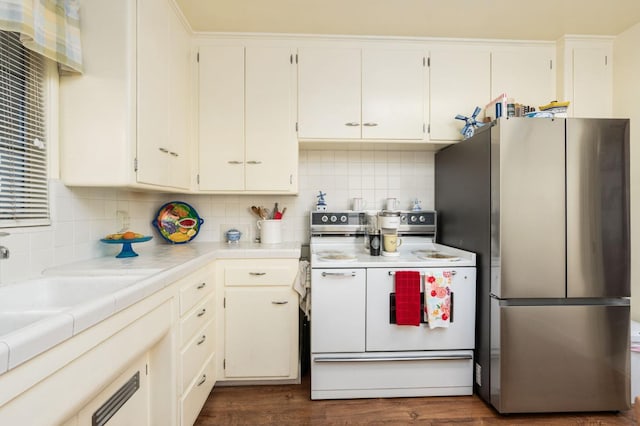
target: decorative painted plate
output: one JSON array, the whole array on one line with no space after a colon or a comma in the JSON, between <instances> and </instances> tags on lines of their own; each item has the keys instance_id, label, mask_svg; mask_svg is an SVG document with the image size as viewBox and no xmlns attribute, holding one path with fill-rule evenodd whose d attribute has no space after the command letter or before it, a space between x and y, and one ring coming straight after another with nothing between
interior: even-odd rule
<instances>
[{"instance_id":1,"label":"decorative painted plate","mask_svg":"<svg viewBox=\"0 0 640 426\"><path fill-rule=\"evenodd\" d=\"M165 204L159 209L152 224L166 241L175 244L181 244L189 242L196 237L204 220L200 218L197 212L193 207L186 203L181 201L174 201Z\"/></svg>"}]
</instances>

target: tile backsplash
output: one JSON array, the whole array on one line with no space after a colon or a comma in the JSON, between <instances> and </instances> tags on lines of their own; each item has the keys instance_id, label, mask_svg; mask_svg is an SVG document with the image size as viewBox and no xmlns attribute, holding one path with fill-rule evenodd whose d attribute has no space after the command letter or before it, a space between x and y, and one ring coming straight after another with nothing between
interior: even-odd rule
<instances>
[{"instance_id":1,"label":"tile backsplash","mask_svg":"<svg viewBox=\"0 0 640 426\"><path fill-rule=\"evenodd\" d=\"M417 198L425 209L434 208L434 153L426 151L394 151L386 149L366 150L322 150L304 149L300 151L299 172L299 194L295 196L257 195L191 195L139 192L124 189L67 187L58 180L50 180L51 215L53 223L49 226L6 229L10 234L0 240L0 244L10 248L10 259L0 260L0 285L23 280L39 275L45 268L117 253L121 246L105 245L98 240L105 235L117 231L124 225L133 230L155 236L150 242L136 245L135 250L141 253L145 251L145 244L163 244L151 222L158 209L168 201L179 200L192 204L204 221L196 241L224 241L224 233L230 228L235 227L243 232L242 240L253 239L257 236L256 219L249 209L250 205L263 205L271 209L276 201L281 209L287 207L284 224L284 240L309 242L308 212L315 208L318 192L323 190L329 210L351 209L351 199L357 197L365 199L367 209L381 209L386 198L391 197L400 199L402 209L410 209L412 200Z\"/></svg>"}]
</instances>

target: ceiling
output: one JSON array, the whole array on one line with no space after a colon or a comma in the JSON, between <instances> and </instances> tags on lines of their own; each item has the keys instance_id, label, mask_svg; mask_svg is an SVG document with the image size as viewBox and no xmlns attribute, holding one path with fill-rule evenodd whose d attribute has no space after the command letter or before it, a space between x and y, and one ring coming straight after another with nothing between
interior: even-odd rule
<instances>
[{"instance_id":1,"label":"ceiling","mask_svg":"<svg viewBox=\"0 0 640 426\"><path fill-rule=\"evenodd\" d=\"M254 32L312 34L368 35L412 37L439 37L538 40L556 40L563 35L617 35L640 21L640 0L616 0L612 1L592 0L458 0L454 1L442 0L176 0L195 32Z\"/></svg>"}]
</instances>

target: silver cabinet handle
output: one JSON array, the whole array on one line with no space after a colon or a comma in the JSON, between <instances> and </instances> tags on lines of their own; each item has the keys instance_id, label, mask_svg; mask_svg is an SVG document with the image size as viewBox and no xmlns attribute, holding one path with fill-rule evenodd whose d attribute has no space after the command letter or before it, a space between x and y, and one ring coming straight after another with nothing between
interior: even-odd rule
<instances>
[{"instance_id":1,"label":"silver cabinet handle","mask_svg":"<svg viewBox=\"0 0 640 426\"><path fill-rule=\"evenodd\" d=\"M168 153L169 151L168 149L161 147L157 148L160 149L158 150L164 153Z\"/></svg>"},{"instance_id":2,"label":"silver cabinet handle","mask_svg":"<svg viewBox=\"0 0 640 426\"><path fill-rule=\"evenodd\" d=\"M206 374L203 374L202 378L200 380L197 384L197 386L200 386L206 382L207 378Z\"/></svg>"},{"instance_id":3,"label":"silver cabinet handle","mask_svg":"<svg viewBox=\"0 0 640 426\"><path fill-rule=\"evenodd\" d=\"M345 126L351 127L355 127L360 126L360 123L358 122L349 122L345 123Z\"/></svg>"},{"instance_id":4,"label":"silver cabinet handle","mask_svg":"<svg viewBox=\"0 0 640 426\"><path fill-rule=\"evenodd\" d=\"M178 153L171 151L169 151L169 154L175 157L178 157L179 155Z\"/></svg>"},{"instance_id":5,"label":"silver cabinet handle","mask_svg":"<svg viewBox=\"0 0 640 426\"><path fill-rule=\"evenodd\" d=\"M255 161L251 160L253 161L247 161L247 164L255 165L262 164L262 162L260 161Z\"/></svg>"},{"instance_id":6,"label":"silver cabinet handle","mask_svg":"<svg viewBox=\"0 0 640 426\"><path fill-rule=\"evenodd\" d=\"M288 301L272 301L271 303L275 305L284 305L288 303Z\"/></svg>"},{"instance_id":7,"label":"silver cabinet handle","mask_svg":"<svg viewBox=\"0 0 640 426\"><path fill-rule=\"evenodd\" d=\"M245 163L242 161L231 160L232 161L228 161L228 164L237 165Z\"/></svg>"},{"instance_id":8,"label":"silver cabinet handle","mask_svg":"<svg viewBox=\"0 0 640 426\"><path fill-rule=\"evenodd\" d=\"M205 286L206 288L206 283L204 282L200 284L195 288L199 290L204 288Z\"/></svg>"},{"instance_id":9,"label":"silver cabinet handle","mask_svg":"<svg viewBox=\"0 0 640 426\"><path fill-rule=\"evenodd\" d=\"M196 345L200 345L205 342L206 338L206 335L202 335L202 336L199 341L196 342Z\"/></svg>"},{"instance_id":10,"label":"silver cabinet handle","mask_svg":"<svg viewBox=\"0 0 640 426\"><path fill-rule=\"evenodd\" d=\"M206 311L206 308L203 308L199 313L198 311L197 317L203 317L201 316L205 315Z\"/></svg>"},{"instance_id":11,"label":"silver cabinet handle","mask_svg":"<svg viewBox=\"0 0 640 426\"><path fill-rule=\"evenodd\" d=\"M356 272L353 272L353 271L349 273L343 272L323 272L321 273L322 277L335 276L342 277L346 277L351 276L349 277L354 277L356 276Z\"/></svg>"},{"instance_id":12,"label":"silver cabinet handle","mask_svg":"<svg viewBox=\"0 0 640 426\"><path fill-rule=\"evenodd\" d=\"M256 276L262 276L266 275L266 272L249 272L249 275Z\"/></svg>"},{"instance_id":13,"label":"silver cabinet handle","mask_svg":"<svg viewBox=\"0 0 640 426\"><path fill-rule=\"evenodd\" d=\"M366 122L368 123L364 123L363 126L370 127L374 127L378 126L378 124L373 122Z\"/></svg>"}]
</instances>

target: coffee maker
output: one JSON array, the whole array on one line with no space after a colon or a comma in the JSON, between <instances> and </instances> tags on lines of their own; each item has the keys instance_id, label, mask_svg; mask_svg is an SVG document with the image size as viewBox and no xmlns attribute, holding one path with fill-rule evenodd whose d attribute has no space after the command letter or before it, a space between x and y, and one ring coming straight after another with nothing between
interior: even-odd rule
<instances>
[{"instance_id":1,"label":"coffee maker","mask_svg":"<svg viewBox=\"0 0 640 426\"><path fill-rule=\"evenodd\" d=\"M380 229L381 239L381 254L384 256L399 256L398 248L402 243L402 241L398 235L398 231L401 221L401 215L400 211L392 210L382 210L378 215L378 224Z\"/></svg>"}]
</instances>

